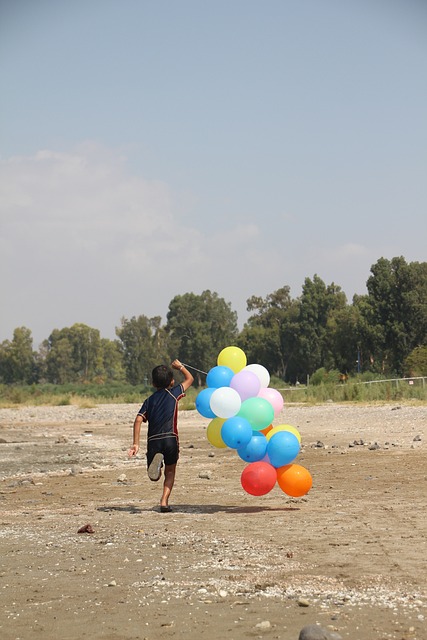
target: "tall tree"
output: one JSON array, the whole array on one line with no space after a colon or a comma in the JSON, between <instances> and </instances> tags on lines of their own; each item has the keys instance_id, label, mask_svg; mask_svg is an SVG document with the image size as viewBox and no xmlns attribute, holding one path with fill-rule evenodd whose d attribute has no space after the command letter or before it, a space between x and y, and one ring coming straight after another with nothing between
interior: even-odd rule
<instances>
[{"instance_id":1,"label":"tall tree","mask_svg":"<svg viewBox=\"0 0 427 640\"><path fill-rule=\"evenodd\" d=\"M289 286L284 286L263 298L254 296L247 300L247 311L252 312L239 337L239 344L245 352L249 362L262 364L274 375L285 378L289 363L293 356L295 348L295 340L298 330L295 323L298 313L298 303L291 299Z\"/></svg>"},{"instance_id":2,"label":"tall tree","mask_svg":"<svg viewBox=\"0 0 427 640\"><path fill-rule=\"evenodd\" d=\"M169 336L169 347L179 359L202 371L208 372L216 363L218 353L225 347L235 343L238 333L236 312L232 311L230 303L219 297L217 293L207 290L199 295L192 293L175 296L170 303L167 318L166 330ZM196 379L199 385L203 382L201 376L196 372Z\"/></svg>"},{"instance_id":3,"label":"tall tree","mask_svg":"<svg viewBox=\"0 0 427 640\"><path fill-rule=\"evenodd\" d=\"M327 337L328 320L331 314L346 307L346 297L341 288L333 283L327 286L318 275L314 275L313 280L306 278L303 287L301 296L298 322L299 326L299 353L300 375L310 375L317 369L323 366L327 360L332 365L333 359Z\"/></svg>"},{"instance_id":4,"label":"tall tree","mask_svg":"<svg viewBox=\"0 0 427 640\"><path fill-rule=\"evenodd\" d=\"M152 369L159 364L170 362L165 332L161 325L161 317L149 318L143 315L129 319L122 318L120 327L115 330L122 344L123 360L127 381L134 385L143 383L150 384Z\"/></svg>"},{"instance_id":5,"label":"tall tree","mask_svg":"<svg viewBox=\"0 0 427 640\"><path fill-rule=\"evenodd\" d=\"M5 340L0 346L0 379L7 384L14 383L25 383L29 384L36 381L36 372L35 355L32 347L33 343L31 331L25 327L21 327L14 330L12 341Z\"/></svg>"},{"instance_id":6,"label":"tall tree","mask_svg":"<svg viewBox=\"0 0 427 640\"><path fill-rule=\"evenodd\" d=\"M102 360L103 376L108 380L125 380L125 372L123 364L123 356L121 344L119 340L111 340L104 338L101 339Z\"/></svg>"},{"instance_id":7,"label":"tall tree","mask_svg":"<svg viewBox=\"0 0 427 640\"><path fill-rule=\"evenodd\" d=\"M41 349L45 354L45 368L47 381L56 384L63 384L68 382L72 382L77 380L74 364L72 356L73 352L72 345L67 335L64 335L64 330L54 329L47 340L42 343Z\"/></svg>"},{"instance_id":8,"label":"tall tree","mask_svg":"<svg viewBox=\"0 0 427 640\"><path fill-rule=\"evenodd\" d=\"M407 263L403 257L396 257L391 260L380 258L371 268L371 275L367 281L368 297L367 313L373 327L379 337L376 358L380 360L382 371L389 372L403 373L405 359L414 348L427 343L427 263Z\"/></svg>"},{"instance_id":9,"label":"tall tree","mask_svg":"<svg viewBox=\"0 0 427 640\"><path fill-rule=\"evenodd\" d=\"M42 349L46 356L46 376L48 381L59 384L67 382L90 381L103 374L102 350L99 330L78 323L69 328L57 329L53 330L47 341L43 342Z\"/></svg>"},{"instance_id":10,"label":"tall tree","mask_svg":"<svg viewBox=\"0 0 427 640\"><path fill-rule=\"evenodd\" d=\"M360 312L358 307L354 305L348 305L331 310L327 319L325 341L327 345L325 359L322 366L328 370L337 369L343 373L351 374L360 371L362 366L362 342L360 328Z\"/></svg>"}]
</instances>

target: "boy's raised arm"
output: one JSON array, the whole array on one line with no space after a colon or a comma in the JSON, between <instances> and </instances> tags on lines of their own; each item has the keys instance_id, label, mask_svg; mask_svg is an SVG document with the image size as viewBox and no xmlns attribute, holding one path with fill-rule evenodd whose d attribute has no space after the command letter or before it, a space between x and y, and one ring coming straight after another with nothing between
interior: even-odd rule
<instances>
[{"instance_id":1,"label":"boy's raised arm","mask_svg":"<svg viewBox=\"0 0 427 640\"><path fill-rule=\"evenodd\" d=\"M184 380L182 383L182 385L185 392L192 384L194 380L194 378L192 375L184 365L177 359L176 359L172 362L171 366L175 369L181 371L181 372L184 376Z\"/></svg>"}]
</instances>

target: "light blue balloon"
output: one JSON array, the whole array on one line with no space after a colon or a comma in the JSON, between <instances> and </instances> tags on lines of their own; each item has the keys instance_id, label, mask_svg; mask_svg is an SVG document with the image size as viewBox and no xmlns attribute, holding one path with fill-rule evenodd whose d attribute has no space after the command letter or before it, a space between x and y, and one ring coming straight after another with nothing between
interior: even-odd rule
<instances>
[{"instance_id":1,"label":"light blue balloon","mask_svg":"<svg viewBox=\"0 0 427 640\"><path fill-rule=\"evenodd\" d=\"M267 448L268 441L264 434L263 434L258 431L253 431L251 439L246 446L237 449L237 453L241 459L247 462L254 462L262 460L265 456Z\"/></svg>"},{"instance_id":2,"label":"light blue balloon","mask_svg":"<svg viewBox=\"0 0 427 640\"><path fill-rule=\"evenodd\" d=\"M300 449L300 444L298 438L293 433L285 431L281 431L272 436L269 441L267 447L267 454L272 465L276 468L289 464L297 457Z\"/></svg>"},{"instance_id":3,"label":"light blue balloon","mask_svg":"<svg viewBox=\"0 0 427 640\"><path fill-rule=\"evenodd\" d=\"M210 406L210 400L215 388L208 388L199 392L196 398L195 404L197 411L203 416L207 418L215 418L216 414L212 410Z\"/></svg>"},{"instance_id":4,"label":"light blue balloon","mask_svg":"<svg viewBox=\"0 0 427 640\"><path fill-rule=\"evenodd\" d=\"M226 419L221 428L221 437L224 443L229 447L234 449L238 449L247 445L252 437L252 428L250 424L246 419L239 416L233 416L233 417Z\"/></svg>"},{"instance_id":5,"label":"light blue balloon","mask_svg":"<svg viewBox=\"0 0 427 640\"><path fill-rule=\"evenodd\" d=\"M219 365L214 367L208 372L206 381L209 388L210 387L219 388L225 386L230 386L230 382L234 375L232 369L226 366Z\"/></svg>"}]
</instances>

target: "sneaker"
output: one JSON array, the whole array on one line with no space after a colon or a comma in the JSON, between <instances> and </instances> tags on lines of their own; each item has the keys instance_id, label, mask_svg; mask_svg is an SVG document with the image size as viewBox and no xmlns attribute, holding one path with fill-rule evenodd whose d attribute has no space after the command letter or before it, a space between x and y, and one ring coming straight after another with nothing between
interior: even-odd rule
<instances>
[{"instance_id":1,"label":"sneaker","mask_svg":"<svg viewBox=\"0 0 427 640\"><path fill-rule=\"evenodd\" d=\"M153 458L153 459L148 468L148 474L149 478L153 481L158 481L161 475L161 469L163 465L163 453L156 453Z\"/></svg>"}]
</instances>

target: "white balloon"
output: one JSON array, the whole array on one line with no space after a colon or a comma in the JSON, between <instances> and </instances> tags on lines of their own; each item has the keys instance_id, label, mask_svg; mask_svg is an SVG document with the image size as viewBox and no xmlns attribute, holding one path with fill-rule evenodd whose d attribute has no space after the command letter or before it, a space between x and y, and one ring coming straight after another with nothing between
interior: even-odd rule
<instances>
[{"instance_id":1,"label":"white balloon","mask_svg":"<svg viewBox=\"0 0 427 640\"><path fill-rule=\"evenodd\" d=\"M261 389L269 386L270 380L270 375L268 371L264 366L257 364L249 364L243 369L253 372L259 378L261 385Z\"/></svg>"},{"instance_id":2,"label":"white balloon","mask_svg":"<svg viewBox=\"0 0 427 640\"><path fill-rule=\"evenodd\" d=\"M214 414L218 417L227 419L236 415L239 411L241 407L241 399L239 393L231 387L224 387L226 386L215 389L210 399L210 406Z\"/></svg>"}]
</instances>

